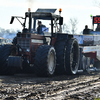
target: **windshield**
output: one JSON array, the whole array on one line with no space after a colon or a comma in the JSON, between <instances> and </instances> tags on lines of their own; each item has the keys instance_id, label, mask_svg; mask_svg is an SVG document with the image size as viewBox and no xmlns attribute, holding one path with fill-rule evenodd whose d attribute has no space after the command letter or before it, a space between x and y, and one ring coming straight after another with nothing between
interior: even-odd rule
<instances>
[{"instance_id":1,"label":"windshield","mask_svg":"<svg viewBox=\"0 0 100 100\"><path fill-rule=\"evenodd\" d=\"M41 25L45 27L46 28L42 29L42 31L47 32L49 32L50 34L51 30L51 21L49 20L45 20L37 19L36 21L36 25L35 30L36 32L39 26L38 22L41 22Z\"/></svg>"},{"instance_id":2,"label":"windshield","mask_svg":"<svg viewBox=\"0 0 100 100\"><path fill-rule=\"evenodd\" d=\"M34 17L32 18L26 17L25 28L32 31L30 32L33 33L38 33L38 28L40 25L39 26L38 22L41 22L41 27L42 25L43 26L41 30L44 34L45 32L48 33L46 32L51 33L55 33L59 31L59 24L58 26L59 23L57 18L53 19L51 19L47 17L42 17L44 18L40 17L42 18L38 17Z\"/></svg>"}]
</instances>

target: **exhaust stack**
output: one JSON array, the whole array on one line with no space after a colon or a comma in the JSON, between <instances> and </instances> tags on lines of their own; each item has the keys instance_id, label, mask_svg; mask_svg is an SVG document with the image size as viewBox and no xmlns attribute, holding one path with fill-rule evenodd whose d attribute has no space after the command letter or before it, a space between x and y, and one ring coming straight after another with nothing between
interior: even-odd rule
<instances>
[{"instance_id":1,"label":"exhaust stack","mask_svg":"<svg viewBox=\"0 0 100 100\"><path fill-rule=\"evenodd\" d=\"M31 8L28 8L28 12L32 11L31 10Z\"/></svg>"}]
</instances>

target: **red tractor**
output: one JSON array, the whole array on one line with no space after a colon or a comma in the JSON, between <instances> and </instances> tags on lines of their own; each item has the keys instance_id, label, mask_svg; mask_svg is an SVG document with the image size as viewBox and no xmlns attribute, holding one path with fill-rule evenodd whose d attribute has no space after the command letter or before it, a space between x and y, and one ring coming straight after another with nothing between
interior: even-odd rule
<instances>
[{"instance_id":1,"label":"red tractor","mask_svg":"<svg viewBox=\"0 0 100 100\"><path fill-rule=\"evenodd\" d=\"M25 13L25 18L16 16L12 16L12 18L10 24L12 24L15 17L19 22L20 22L23 27L23 28L22 32L18 32L16 37L13 40L13 44L11 45L5 45L0 48L0 74L15 74L18 69L22 69L21 70L33 68L34 71L36 75L41 76L51 76L56 73L57 74L76 74L78 70L79 62L79 46L77 41L73 36L72 34L62 33L63 17L60 16L62 15L57 15L53 13L57 10L55 9L39 9L35 12L31 12L29 8L29 11ZM45 23L45 27L40 28L42 33L39 33L38 29L36 30L37 25L38 21L42 21L42 23ZM22 22L18 19L22 18L24 21L24 23L21 23Z\"/></svg>"}]
</instances>

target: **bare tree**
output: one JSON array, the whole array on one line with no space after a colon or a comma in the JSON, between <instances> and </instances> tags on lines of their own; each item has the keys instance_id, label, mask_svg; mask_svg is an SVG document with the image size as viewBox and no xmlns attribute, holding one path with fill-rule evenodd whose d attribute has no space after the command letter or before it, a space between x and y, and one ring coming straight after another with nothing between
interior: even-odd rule
<instances>
[{"instance_id":1,"label":"bare tree","mask_svg":"<svg viewBox=\"0 0 100 100\"><path fill-rule=\"evenodd\" d=\"M78 22L77 18L70 18L69 23L69 25L68 25L64 23L63 26L63 32L70 34L75 34L77 31L77 26Z\"/></svg>"},{"instance_id":2,"label":"bare tree","mask_svg":"<svg viewBox=\"0 0 100 100\"><path fill-rule=\"evenodd\" d=\"M72 34L75 34L77 30L77 26L78 22L77 18L70 18L70 29Z\"/></svg>"},{"instance_id":3,"label":"bare tree","mask_svg":"<svg viewBox=\"0 0 100 100\"><path fill-rule=\"evenodd\" d=\"M70 33L68 25L67 26L64 22L63 27L63 32L66 33Z\"/></svg>"}]
</instances>

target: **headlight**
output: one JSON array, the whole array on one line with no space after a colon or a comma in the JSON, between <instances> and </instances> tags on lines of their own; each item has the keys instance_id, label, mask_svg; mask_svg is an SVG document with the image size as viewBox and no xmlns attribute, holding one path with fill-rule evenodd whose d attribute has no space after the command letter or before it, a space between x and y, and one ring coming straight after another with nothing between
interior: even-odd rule
<instances>
[{"instance_id":1,"label":"headlight","mask_svg":"<svg viewBox=\"0 0 100 100\"><path fill-rule=\"evenodd\" d=\"M27 52L31 51L29 50L31 49L26 49Z\"/></svg>"},{"instance_id":2,"label":"headlight","mask_svg":"<svg viewBox=\"0 0 100 100\"><path fill-rule=\"evenodd\" d=\"M23 51L20 49L19 47L19 51Z\"/></svg>"}]
</instances>

